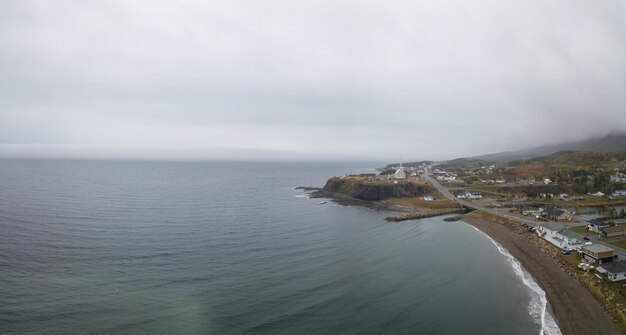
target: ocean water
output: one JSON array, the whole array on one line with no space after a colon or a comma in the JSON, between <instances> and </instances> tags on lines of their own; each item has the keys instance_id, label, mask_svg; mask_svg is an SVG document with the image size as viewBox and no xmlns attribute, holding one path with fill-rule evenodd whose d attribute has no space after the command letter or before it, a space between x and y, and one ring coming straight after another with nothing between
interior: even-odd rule
<instances>
[{"instance_id":1,"label":"ocean water","mask_svg":"<svg viewBox=\"0 0 626 335\"><path fill-rule=\"evenodd\" d=\"M435 218L386 224L383 213L360 207L345 207L308 198L294 187L302 185L322 185L329 176L368 171L379 165L372 163L170 163L143 162L0 160L0 333L5 334L521 334L559 333L546 309L545 296L514 259L482 233L464 223Z\"/></svg>"}]
</instances>

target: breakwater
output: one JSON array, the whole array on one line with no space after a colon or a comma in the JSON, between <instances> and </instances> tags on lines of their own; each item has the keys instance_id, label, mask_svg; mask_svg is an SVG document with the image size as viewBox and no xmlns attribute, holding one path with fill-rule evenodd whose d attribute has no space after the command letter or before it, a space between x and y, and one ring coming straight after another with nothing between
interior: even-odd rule
<instances>
[{"instance_id":1,"label":"breakwater","mask_svg":"<svg viewBox=\"0 0 626 335\"><path fill-rule=\"evenodd\" d=\"M459 208L445 208L443 209L426 209L415 212L404 213L397 215L386 217L385 220L389 222L397 222L409 220L419 219L455 213L463 213L465 209Z\"/></svg>"}]
</instances>

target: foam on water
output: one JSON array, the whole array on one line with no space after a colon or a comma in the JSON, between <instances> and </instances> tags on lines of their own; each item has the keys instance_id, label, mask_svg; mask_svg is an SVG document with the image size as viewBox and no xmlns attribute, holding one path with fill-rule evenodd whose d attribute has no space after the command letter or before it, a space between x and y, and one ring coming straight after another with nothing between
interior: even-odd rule
<instances>
[{"instance_id":1,"label":"foam on water","mask_svg":"<svg viewBox=\"0 0 626 335\"><path fill-rule=\"evenodd\" d=\"M485 233L481 231L478 228L472 227L488 238L496 247L501 254L505 256L511 265L515 273L522 281L524 285L528 287L531 298L528 308L530 315L535 322L541 326L539 334L542 335L560 335L561 332L554 318L547 310L547 299L545 293L532 277L521 265L518 260L511 255L507 250Z\"/></svg>"}]
</instances>

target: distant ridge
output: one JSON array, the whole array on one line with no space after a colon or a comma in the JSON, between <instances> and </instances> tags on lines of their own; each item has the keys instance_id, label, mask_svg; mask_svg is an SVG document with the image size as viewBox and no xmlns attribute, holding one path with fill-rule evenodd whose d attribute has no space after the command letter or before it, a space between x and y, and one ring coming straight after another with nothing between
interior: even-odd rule
<instances>
[{"instance_id":1,"label":"distant ridge","mask_svg":"<svg viewBox=\"0 0 626 335\"><path fill-rule=\"evenodd\" d=\"M448 161L449 164L459 164L482 161L487 162L508 162L513 160L526 159L549 155L556 152L563 151L611 151L615 152L620 151L626 151L626 133L615 131L603 137L592 138L585 140L554 145L549 145L523 149L470 157L460 158Z\"/></svg>"}]
</instances>

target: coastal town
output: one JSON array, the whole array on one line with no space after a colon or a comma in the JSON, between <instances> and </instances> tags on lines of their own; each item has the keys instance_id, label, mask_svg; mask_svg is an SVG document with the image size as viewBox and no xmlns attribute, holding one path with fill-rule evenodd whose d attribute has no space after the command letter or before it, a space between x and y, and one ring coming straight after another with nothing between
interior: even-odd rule
<instances>
[{"instance_id":1,"label":"coastal town","mask_svg":"<svg viewBox=\"0 0 626 335\"><path fill-rule=\"evenodd\" d=\"M375 172L331 178L324 189L335 197L341 193L352 198L386 204L390 210L404 210L401 214L388 217L386 221L401 221L454 213L465 213L445 219L459 219L470 222L478 216L489 221L497 222L535 242L543 252L554 258L555 269L566 273L580 283L600 301L614 321L626 325L626 158L622 154L557 153L541 160L561 160L561 164L537 164L538 159L518 162L499 163L469 162L459 163L426 161L422 162L391 164ZM323 191L319 196L329 196Z\"/></svg>"},{"instance_id":2,"label":"coastal town","mask_svg":"<svg viewBox=\"0 0 626 335\"><path fill-rule=\"evenodd\" d=\"M499 167L494 164L486 165L474 164L470 167L450 166L446 164L426 163L411 167L399 166L394 178L401 178L405 175L422 177L443 186L452 193L450 200L457 201L461 199L473 204L465 207L476 209L490 208L490 212L501 213L508 219L513 219L562 251L563 255L575 254L581 259L578 268L584 271L595 270L595 276L600 279L614 282L626 279L626 160L620 161L611 158L610 163L594 169L608 176L608 185L593 182L599 178L592 173L586 176L592 190L584 194L568 194L566 190L572 190L571 185L559 184L556 180L563 180L557 175L536 176L529 178L512 177L507 168ZM426 195L423 200L435 201L434 196ZM601 191L611 189L611 193Z\"/></svg>"}]
</instances>

